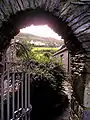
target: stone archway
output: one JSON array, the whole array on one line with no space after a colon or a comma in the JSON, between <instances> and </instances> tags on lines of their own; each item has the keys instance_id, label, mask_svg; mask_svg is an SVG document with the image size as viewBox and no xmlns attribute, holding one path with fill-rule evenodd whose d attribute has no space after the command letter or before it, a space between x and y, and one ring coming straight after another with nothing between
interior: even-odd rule
<instances>
[{"instance_id":1,"label":"stone archway","mask_svg":"<svg viewBox=\"0 0 90 120\"><path fill-rule=\"evenodd\" d=\"M65 43L69 51L72 55L72 74L74 94L72 98L72 102L73 104L72 108L75 114L76 112L77 116L77 117L81 118L81 115L78 115L77 112L81 112L83 108L83 107L88 108L90 108L90 101L89 99L90 97L88 93L90 92L89 88L90 72L90 40L89 42L90 36L90 2L87 0L88 1L80 0L65 0L65 2L62 0L16 0L1 0L0 3L0 30L0 50L1 52L5 50L9 45L12 38L19 33L19 29L30 24L34 20L37 18L42 19L42 23L44 22L43 19L50 23L48 24L65 39ZM36 22L35 20L35 24L37 24ZM81 106L78 105L80 104Z\"/></svg>"}]
</instances>

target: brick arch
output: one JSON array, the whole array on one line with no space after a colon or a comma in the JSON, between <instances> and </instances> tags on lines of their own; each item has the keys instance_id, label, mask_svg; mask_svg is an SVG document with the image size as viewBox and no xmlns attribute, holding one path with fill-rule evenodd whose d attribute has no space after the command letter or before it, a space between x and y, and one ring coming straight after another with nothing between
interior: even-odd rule
<instances>
[{"instance_id":1,"label":"brick arch","mask_svg":"<svg viewBox=\"0 0 90 120\"><path fill-rule=\"evenodd\" d=\"M82 74L86 74L85 75L84 81L83 78L79 78L79 72L77 68L74 72L72 69L74 75L78 76L78 81L76 81L75 91L76 97L77 95L79 99L81 104L84 104L85 107L90 107L89 95L87 93L89 89L90 69L89 70L90 64L90 2L87 0L86 2L81 0L65 0L65 2L62 1L64 0L1 0L0 3L0 47L0 51L5 50L9 45L12 38L19 33L19 29L28 25L32 23L33 19L37 18L42 19L42 14L43 16L43 17L46 21L44 22L48 22L49 26L51 27L64 38L66 44L70 53L73 55L73 60L78 59L78 57L82 60L84 53L86 56L86 57L84 61L86 71ZM81 87L82 89L83 87L82 96L80 96L81 92L78 93ZM73 62L77 64L76 65L72 65L75 67L80 61L75 61ZM39 21L43 23L43 20ZM75 82L75 80L73 77L73 81ZM31 16L32 20L30 18ZM36 21L35 24L37 24ZM73 2L76 1L78 2ZM78 73L77 75L75 74ZM79 83L79 87L78 85Z\"/></svg>"}]
</instances>

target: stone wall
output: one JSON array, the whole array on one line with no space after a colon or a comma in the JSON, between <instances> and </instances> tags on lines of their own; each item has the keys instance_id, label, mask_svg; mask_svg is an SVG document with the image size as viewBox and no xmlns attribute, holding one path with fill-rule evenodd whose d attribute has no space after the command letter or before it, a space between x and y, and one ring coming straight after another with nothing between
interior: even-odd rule
<instances>
[{"instance_id":1,"label":"stone wall","mask_svg":"<svg viewBox=\"0 0 90 120\"><path fill-rule=\"evenodd\" d=\"M89 55L85 54L87 55L81 54L77 54L79 55L72 56L71 59L71 66L72 82L73 92L72 96L71 105L71 116L72 120L89 120L90 118L90 113L89 109L90 97L89 92L90 94L90 85L89 87L90 83L89 85L90 80L90 76L89 69L88 69L90 64L89 63Z\"/></svg>"},{"instance_id":2,"label":"stone wall","mask_svg":"<svg viewBox=\"0 0 90 120\"><path fill-rule=\"evenodd\" d=\"M79 55L72 56L71 59L71 73L73 84L72 83L73 88L73 92L75 93L73 93L76 97L80 104L83 104L83 100L84 90L85 81L86 77L85 78L86 73L85 66L85 58L86 60L85 55L81 54L77 54Z\"/></svg>"},{"instance_id":3,"label":"stone wall","mask_svg":"<svg viewBox=\"0 0 90 120\"><path fill-rule=\"evenodd\" d=\"M70 120L83 120L83 113L84 109L83 106L80 105L74 96L72 96L71 105L71 115Z\"/></svg>"}]
</instances>

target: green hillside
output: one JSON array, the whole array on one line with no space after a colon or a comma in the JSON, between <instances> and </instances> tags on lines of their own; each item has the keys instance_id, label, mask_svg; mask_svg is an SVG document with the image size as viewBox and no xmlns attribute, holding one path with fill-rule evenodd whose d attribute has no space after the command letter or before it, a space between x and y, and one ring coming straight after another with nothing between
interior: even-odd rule
<instances>
[{"instance_id":1,"label":"green hillside","mask_svg":"<svg viewBox=\"0 0 90 120\"><path fill-rule=\"evenodd\" d=\"M63 45L63 41L62 40L58 40L53 38L46 38L33 35L29 34L27 34L19 33L15 38L16 40L23 41L28 41L30 44L33 40L33 43L35 46L39 46L52 47L59 47L62 43ZM35 43L42 43L42 45L38 45L34 44Z\"/></svg>"}]
</instances>

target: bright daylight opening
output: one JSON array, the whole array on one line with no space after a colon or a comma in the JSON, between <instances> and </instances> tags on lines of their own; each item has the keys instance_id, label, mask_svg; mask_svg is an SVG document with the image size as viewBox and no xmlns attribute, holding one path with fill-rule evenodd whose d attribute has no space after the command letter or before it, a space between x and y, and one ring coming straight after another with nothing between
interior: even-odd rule
<instances>
[{"instance_id":1,"label":"bright daylight opening","mask_svg":"<svg viewBox=\"0 0 90 120\"><path fill-rule=\"evenodd\" d=\"M59 116L61 114L57 111L63 111L62 107L63 108L69 107L68 106L68 97L62 90L63 86L62 82L63 83L65 79L65 75L68 69L68 52L64 44L64 40L47 25L40 25L36 26L32 25L31 26L21 29L19 34L12 39L9 47L6 52L5 57L5 75L4 88L4 93L7 101L7 94L9 99L9 93L13 95L10 98L10 106L6 104L4 105L5 107L9 106L8 111L10 107L10 120L12 120L12 108L16 107L14 113L18 111L18 109L22 110L21 113L20 114L20 119L23 114L22 111L24 111L28 109L28 113L32 112L26 116L25 117L30 119L26 119L28 120L42 120L45 116L45 120L49 117L50 119L55 117L55 115L57 112ZM11 101L15 101L13 103L13 105ZM16 115L18 114L19 117L19 113L18 112ZM7 119L3 119L1 120L5 120ZM10 82L6 81L9 80ZM8 70L9 72L6 71ZM7 79L6 77L7 74ZM14 99L13 97L14 94ZM7 103L6 101L4 102ZM25 108L22 107L24 106ZM55 111L56 113L54 114ZM53 112L53 116L52 115Z\"/></svg>"},{"instance_id":2,"label":"bright daylight opening","mask_svg":"<svg viewBox=\"0 0 90 120\"><path fill-rule=\"evenodd\" d=\"M40 25L36 26L32 25L31 26L21 29L20 32L23 33L32 34L37 36L44 37L54 38L58 40L61 40L61 36L60 36L56 33L47 25Z\"/></svg>"}]
</instances>

